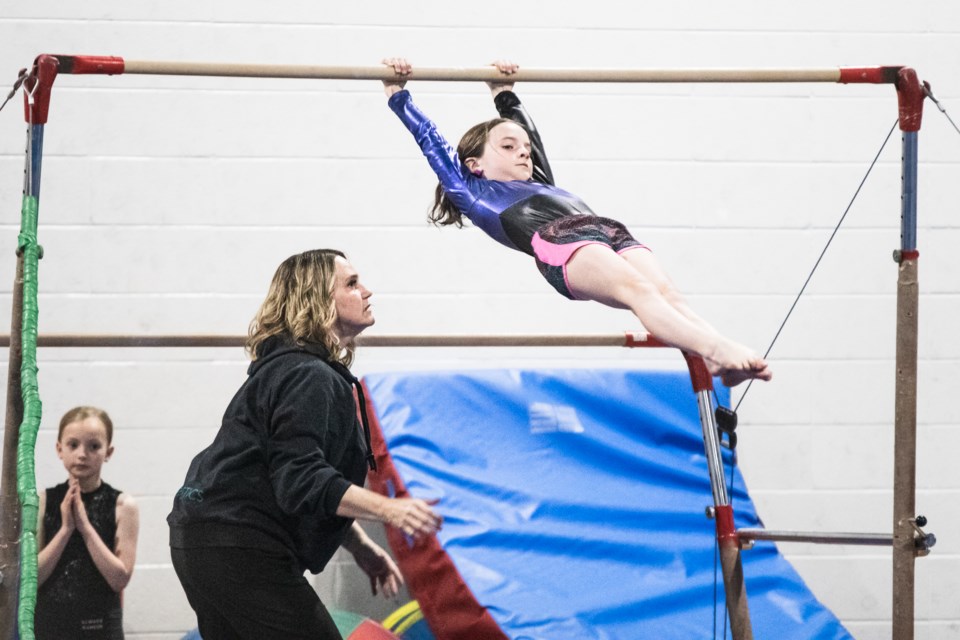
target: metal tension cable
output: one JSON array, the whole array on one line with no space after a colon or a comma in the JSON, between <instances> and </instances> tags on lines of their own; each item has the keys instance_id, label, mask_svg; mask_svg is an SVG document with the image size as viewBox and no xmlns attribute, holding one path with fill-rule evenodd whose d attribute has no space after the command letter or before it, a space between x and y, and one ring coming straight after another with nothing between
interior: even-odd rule
<instances>
[{"instance_id":1,"label":"metal tension cable","mask_svg":"<svg viewBox=\"0 0 960 640\"><path fill-rule=\"evenodd\" d=\"M899 121L895 121L854 193L811 270L775 334L763 357L767 358L804 292L849 212L888 142ZM736 412L739 408L753 383L753 379L751 379L733 410L722 408L723 412L718 413L717 418L718 423L722 424L732 422L734 428L736 424Z\"/></svg>"},{"instance_id":2,"label":"metal tension cable","mask_svg":"<svg viewBox=\"0 0 960 640\"><path fill-rule=\"evenodd\" d=\"M925 94L937 107L944 115L957 132L960 134L960 129L949 115L946 110L936 98L933 93L929 82L925 81L922 83Z\"/></svg>"},{"instance_id":3,"label":"metal tension cable","mask_svg":"<svg viewBox=\"0 0 960 640\"><path fill-rule=\"evenodd\" d=\"M763 357L767 358L823 258L858 196L899 122L899 119L895 121L854 193L811 270L775 334ZM721 405L715 389L713 391L716 403L715 418L722 443L724 433L727 437L727 445L731 452L729 479L729 493L731 506L733 502L733 491L736 466L736 453L737 437L735 431L737 424L737 411L753 383L751 379L733 410ZM715 551L714 564L714 596L713 635L717 638L717 560ZM727 618L725 614L723 628L723 637L726 637L727 627ZM926 94L932 98L928 85L925 83Z\"/></svg>"},{"instance_id":4,"label":"metal tension cable","mask_svg":"<svg viewBox=\"0 0 960 640\"><path fill-rule=\"evenodd\" d=\"M843 221L853 204L893 132L892 127L881 147L867 171L864 177L817 260L807 279L790 308L763 357L766 359L809 282ZM731 412L728 408L718 407L716 417L719 429L724 432L728 432L724 427L729 427L731 435L736 426L736 412L746 396L754 379L750 379L735 408ZM959 135L960 128L949 115L945 108L933 93L931 85L927 80L922 83L926 97L930 99L947 119ZM735 438L731 442L731 447L735 446Z\"/></svg>"},{"instance_id":5,"label":"metal tension cable","mask_svg":"<svg viewBox=\"0 0 960 640\"><path fill-rule=\"evenodd\" d=\"M1 105L0 103L0 110L2 110L5 106L15 95L27 76L27 69L23 67L19 72L18 76L11 90Z\"/></svg>"}]
</instances>

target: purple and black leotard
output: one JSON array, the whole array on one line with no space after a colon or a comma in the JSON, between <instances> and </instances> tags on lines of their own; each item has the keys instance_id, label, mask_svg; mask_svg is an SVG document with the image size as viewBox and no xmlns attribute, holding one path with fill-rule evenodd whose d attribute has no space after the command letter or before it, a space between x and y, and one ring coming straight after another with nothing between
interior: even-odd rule
<instances>
[{"instance_id":1,"label":"purple and black leotard","mask_svg":"<svg viewBox=\"0 0 960 640\"><path fill-rule=\"evenodd\" d=\"M496 181L473 175L462 163L455 150L438 131L435 125L413 102L409 92L404 89L390 97L388 104L412 134L439 180L445 193L464 216L501 244L535 257L539 269L550 284L564 296L574 299L566 280L565 266L575 251L586 244L603 244L620 253L633 248L644 248L619 221L596 216L585 203L576 196L555 186L540 137L531 119L513 92L503 91L494 98L500 116L518 122L528 133L532 147L533 177L528 181Z\"/></svg>"}]
</instances>

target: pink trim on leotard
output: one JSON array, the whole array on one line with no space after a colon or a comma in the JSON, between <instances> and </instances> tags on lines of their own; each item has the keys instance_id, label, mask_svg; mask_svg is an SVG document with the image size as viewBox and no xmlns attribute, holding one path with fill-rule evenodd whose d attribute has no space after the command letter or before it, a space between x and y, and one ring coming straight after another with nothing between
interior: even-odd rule
<instances>
[{"instance_id":1,"label":"pink trim on leotard","mask_svg":"<svg viewBox=\"0 0 960 640\"><path fill-rule=\"evenodd\" d=\"M538 259L546 264L553 266L565 266L574 253L581 247L591 244L603 244L602 242L594 240L587 240L564 244L554 244L542 239L539 233L535 233L531 241L531 245Z\"/></svg>"}]
</instances>

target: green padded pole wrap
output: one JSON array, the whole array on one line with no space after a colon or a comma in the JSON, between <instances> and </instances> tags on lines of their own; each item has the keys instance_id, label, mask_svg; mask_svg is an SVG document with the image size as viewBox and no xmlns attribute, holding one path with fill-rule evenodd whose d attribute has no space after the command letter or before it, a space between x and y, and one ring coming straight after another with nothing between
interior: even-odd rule
<instances>
[{"instance_id":1,"label":"green padded pole wrap","mask_svg":"<svg viewBox=\"0 0 960 640\"><path fill-rule=\"evenodd\" d=\"M18 614L20 640L34 640L34 619L37 589L37 556L38 552L37 533L39 500L37 492L35 472L35 447L42 411L37 378L38 270L41 249L37 242L38 200L35 196L25 196L23 201L20 233L18 237L18 249L24 257L21 392L24 407L23 420L20 426L17 453L17 489L22 508L21 564L20 593Z\"/></svg>"}]
</instances>

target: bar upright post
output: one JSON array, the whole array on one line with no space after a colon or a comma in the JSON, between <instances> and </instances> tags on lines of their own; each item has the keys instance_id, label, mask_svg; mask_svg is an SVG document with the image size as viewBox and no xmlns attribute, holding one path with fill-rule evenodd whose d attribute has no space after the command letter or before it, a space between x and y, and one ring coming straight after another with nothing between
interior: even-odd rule
<instances>
[{"instance_id":1,"label":"bar upright post","mask_svg":"<svg viewBox=\"0 0 960 640\"><path fill-rule=\"evenodd\" d=\"M924 91L913 69L904 68L899 71L896 87L898 95L902 149L901 248L894 253L898 266L897 302L894 470L892 624L892 637L898 640L914 640L915 559L918 552L915 527L917 366L918 320L917 180L918 134L921 122Z\"/></svg>"},{"instance_id":2,"label":"bar upright post","mask_svg":"<svg viewBox=\"0 0 960 640\"><path fill-rule=\"evenodd\" d=\"M734 512L725 485L720 442L711 400L713 381L702 358L682 352L687 362L697 399L714 502L714 512L717 538L726 598L726 606L729 616L733 640L752 640L753 638L742 564L740 540L735 528Z\"/></svg>"}]
</instances>

